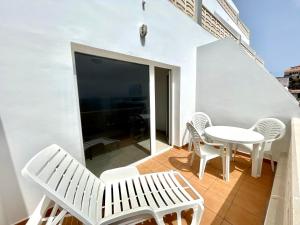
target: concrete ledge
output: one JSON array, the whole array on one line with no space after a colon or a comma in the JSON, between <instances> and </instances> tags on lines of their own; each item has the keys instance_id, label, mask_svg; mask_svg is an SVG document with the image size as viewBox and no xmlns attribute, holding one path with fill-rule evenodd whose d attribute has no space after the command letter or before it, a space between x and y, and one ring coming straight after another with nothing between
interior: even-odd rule
<instances>
[{"instance_id":1,"label":"concrete ledge","mask_svg":"<svg viewBox=\"0 0 300 225\"><path fill-rule=\"evenodd\" d=\"M268 208L266 217L265 221L265 225L281 225L286 224L288 223L284 223L285 203L285 199L287 188L287 171L288 173L287 167L287 163L288 157L287 153L282 153L278 162L272 190Z\"/></svg>"},{"instance_id":2,"label":"concrete ledge","mask_svg":"<svg viewBox=\"0 0 300 225\"><path fill-rule=\"evenodd\" d=\"M299 185L300 177L300 118L293 118L291 124L291 137L290 148L288 153L281 153L280 158L278 162L271 195L265 221L265 225L295 225L300 224L300 183Z\"/></svg>"}]
</instances>

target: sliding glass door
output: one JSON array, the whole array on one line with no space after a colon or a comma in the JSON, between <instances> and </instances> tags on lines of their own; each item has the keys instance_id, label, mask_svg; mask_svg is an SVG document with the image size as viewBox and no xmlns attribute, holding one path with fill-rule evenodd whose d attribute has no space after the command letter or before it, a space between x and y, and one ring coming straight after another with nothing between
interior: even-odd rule
<instances>
[{"instance_id":1,"label":"sliding glass door","mask_svg":"<svg viewBox=\"0 0 300 225\"><path fill-rule=\"evenodd\" d=\"M150 115L149 92L149 66L101 57L79 53L75 53L76 72L77 78L80 108L82 131L87 167L93 171L96 175L107 169L128 165L150 154Z\"/></svg>"}]
</instances>

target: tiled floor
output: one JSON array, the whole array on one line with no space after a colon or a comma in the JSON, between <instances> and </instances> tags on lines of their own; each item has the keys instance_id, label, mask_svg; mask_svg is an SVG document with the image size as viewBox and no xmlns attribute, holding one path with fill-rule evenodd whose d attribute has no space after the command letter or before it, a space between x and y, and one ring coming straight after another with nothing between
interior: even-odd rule
<instances>
[{"instance_id":1,"label":"tiled floor","mask_svg":"<svg viewBox=\"0 0 300 225\"><path fill-rule=\"evenodd\" d=\"M251 163L249 157L241 155L236 156L235 162L231 162L230 175L230 182L225 182L222 180L221 159L217 158L207 164L204 177L201 181L198 177L199 158L196 158L192 166L189 165L191 154L185 150L173 149L145 162L137 167L141 174L147 173L172 170L176 170L183 174L194 187L203 197L205 202L205 209L201 224L205 225L210 224L234 225L263 224L264 219L273 181L273 175L270 164L266 162L263 163L262 177L257 179L250 176L251 170ZM171 218L169 218L168 224L173 224ZM154 224L152 221L150 224Z\"/></svg>"},{"instance_id":2,"label":"tiled floor","mask_svg":"<svg viewBox=\"0 0 300 225\"><path fill-rule=\"evenodd\" d=\"M256 179L250 176L251 166L249 157L237 154L235 162L231 162L230 175L230 182L225 182L222 180L221 159L216 159L212 160L207 164L204 177L201 181L198 177L199 160L196 156L193 166L189 166L191 155L187 150L181 149L172 149L137 166L141 174L172 170L176 170L183 174L198 192L203 196L205 203L205 209L201 225L256 225L263 224L267 206L273 182L273 174L269 163L264 162L262 172L262 177ZM183 224L190 224L191 212L183 212ZM174 215L166 216L166 225L177 224ZM72 217L66 219L63 224L82 224ZM142 222L143 225L155 224L154 220Z\"/></svg>"}]
</instances>

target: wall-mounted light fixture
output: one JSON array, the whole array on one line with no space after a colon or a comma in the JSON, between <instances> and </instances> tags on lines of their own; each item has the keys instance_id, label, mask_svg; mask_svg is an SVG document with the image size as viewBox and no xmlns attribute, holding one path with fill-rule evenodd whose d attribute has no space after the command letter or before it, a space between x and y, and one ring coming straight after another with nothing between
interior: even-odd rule
<instances>
[{"instance_id":1,"label":"wall-mounted light fixture","mask_svg":"<svg viewBox=\"0 0 300 225\"><path fill-rule=\"evenodd\" d=\"M147 29L147 25L143 24L142 24L139 29L140 36L141 38L145 38L145 37L147 34L148 30Z\"/></svg>"},{"instance_id":2,"label":"wall-mounted light fixture","mask_svg":"<svg viewBox=\"0 0 300 225\"><path fill-rule=\"evenodd\" d=\"M146 41L146 38L145 38L148 32L148 30L147 25L143 23L144 24L140 25L139 29L140 39L142 46L144 46ZM146 0L142 0L142 10L145 11L146 9ZM143 21L145 21L145 16L143 12Z\"/></svg>"}]
</instances>

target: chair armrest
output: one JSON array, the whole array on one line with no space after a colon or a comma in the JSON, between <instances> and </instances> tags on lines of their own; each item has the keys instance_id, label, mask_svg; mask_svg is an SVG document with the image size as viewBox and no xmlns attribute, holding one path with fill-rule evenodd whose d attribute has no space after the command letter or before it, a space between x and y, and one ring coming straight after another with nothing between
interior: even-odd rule
<instances>
[{"instance_id":1,"label":"chair armrest","mask_svg":"<svg viewBox=\"0 0 300 225\"><path fill-rule=\"evenodd\" d=\"M265 143L271 143L277 140L278 139L268 139L270 140L266 140Z\"/></svg>"},{"instance_id":2,"label":"chair armrest","mask_svg":"<svg viewBox=\"0 0 300 225\"><path fill-rule=\"evenodd\" d=\"M201 138L204 143L205 144L211 146L220 147L224 147L224 144L220 143L210 142L206 141L204 136L201 136Z\"/></svg>"}]
</instances>

